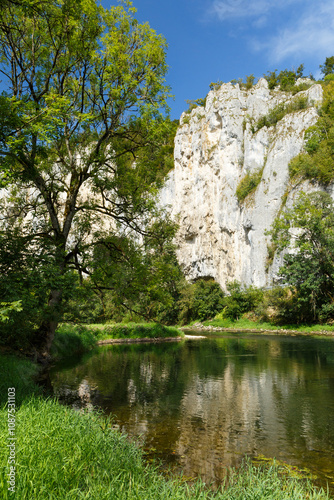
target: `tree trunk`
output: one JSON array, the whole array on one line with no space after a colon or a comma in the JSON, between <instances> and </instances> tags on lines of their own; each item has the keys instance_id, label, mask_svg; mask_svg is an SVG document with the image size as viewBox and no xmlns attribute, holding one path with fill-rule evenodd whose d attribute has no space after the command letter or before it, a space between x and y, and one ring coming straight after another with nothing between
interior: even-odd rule
<instances>
[{"instance_id":1,"label":"tree trunk","mask_svg":"<svg viewBox=\"0 0 334 500\"><path fill-rule=\"evenodd\" d=\"M38 352L38 361L43 362L48 362L50 359L50 351L54 338L55 334L59 321L59 308L61 304L62 298L62 290L53 290L50 292L48 304L49 310L49 318L43 322L38 330L38 338L39 340L37 348Z\"/></svg>"}]
</instances>

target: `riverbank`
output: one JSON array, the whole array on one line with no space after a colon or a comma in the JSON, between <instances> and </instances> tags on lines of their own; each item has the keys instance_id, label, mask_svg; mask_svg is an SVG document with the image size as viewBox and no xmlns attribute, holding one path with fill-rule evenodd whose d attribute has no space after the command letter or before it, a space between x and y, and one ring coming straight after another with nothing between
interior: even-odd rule
<instances>
[{"instance_id":1,"label":"riverbank","mask_svg":"<svg viewBox=\"0 0 334 500\"><path fill-rule=\"evenodd\" d=\"M298 335L305 336L321 336L334 337L334 327L327 325L302 325L297 327L294 325L285 325L281 327L268 323L262 323L249 320L243 318L240 320L233 321L229 320L214 320L202 322L195 322L189 325L184 326L179 328L184 332L193 331L200 333L248 333L272 335L278 334L281 335L289 335L294 336Z\"/></svg>"},{"instance_id":2,"label":"riverbank","mask_svg":"<svg viewBox=\"0 0 334 500\"><path fill-rule=\"evenodd\" d=\"M127 499L143 499L152 498L164 500L191 499L243 500L247 498L303 500L307 498L315 500L328 500L329 496L323 491L315 490L309 481L290 477L286 469L280 465L258 468L247 462L239 470L231 469L229 473L229 484L213 492L199 480L187 484L181 477L165 478L157 467L146 463L144 453L140 446L113 428L111 420L96 412L79 412L62 405L52 398L45 398L41 389L34 381L38 371L37 365L22 358L0 354L0 363L4 370L1 382L0 436L3 443L8 441L10 431L15 433L12 449L4 446L0 449L0 484L1 498L8 499L15 497L8 487L12 487L17 499L35 498L52 500L82 498L94 500ZM11 391L11 406L7 405L9 387ZM9 411L13 407L15 411L8 420ZM10 466L14 467L9 476ZM13 460L12 465L7 462Z\"/></svg>"},{"instance_id":3,"label":"riverbank","mask_svg":"<svg viewBox=\"0 0 334 500\"><path fill-rule=\"evenodd\" d=\"M118 339L110 338L98 341L97 340L97 345L102 345L121 344L144 343L152 343L167 342L171 342L180 341L184 339L184 336L180 336L178 337L164 337L150 338L146 337L142 338L126 339L127 338Z\"/></svg>"},{"instance_id":4,"label":"riverbank","mask_svg":"<svg viewBox=\"0 0 334 500\"><path fill-rule=\"evenodd\" d=\"M56 333L51 352L52 359L57 360L77 354L82 354L102 345L129 343L150 343L182 341L187 331L197 332L201 338L200 334L221 333L235 333L277 335L290 335L334 337L334 328L327 325L303 326L296 328L289 326L278 327L269 323L259 323L243 318L237 321L225 320L214 320L202 322L195 322L189 325L178 327L166 326L154 323L104 324L79 325L67 324L61 324Z\"/></svg>"},{"instance_id":5,"label":"riverbank","mask_svg":"<svg viewBox=\"0 0 334 500\"><path fill-rule=\"evenodd\" d=\"M169 327L155 323L149 323L107 324L74 325L65 323L60 325L56 332L54 342L51 351L52 360L60 359L75 354L81 354L89 351L100 345L119 343L150 342L169 341L181 340L184 336L183 332L176 327Z\"/></svg>"}]
</instances>

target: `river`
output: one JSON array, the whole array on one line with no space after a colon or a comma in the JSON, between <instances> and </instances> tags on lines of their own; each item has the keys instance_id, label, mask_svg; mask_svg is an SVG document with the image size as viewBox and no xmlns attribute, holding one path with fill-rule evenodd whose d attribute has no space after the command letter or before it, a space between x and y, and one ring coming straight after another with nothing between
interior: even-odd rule
<instances>
[{"instance_id":1,"label":"river","mask_svg":"<svg viewBox=\"0 0 334 500\"><path fill-rule=\"evenodd\" d=\"M225 476L226 467L238 465L244 456L275 458L299 469L308 469L320 484L334 486L334 339L233 334L170 343L115 345L101 348L81 358L74 358L58 364L50 372L54 392L59 398L76 407L96 406L113 415L113 425L130 436L139 437L148 453L157 456L187 477L201 476L204 481L218 484Z\"/></svg>"}]
</instances>

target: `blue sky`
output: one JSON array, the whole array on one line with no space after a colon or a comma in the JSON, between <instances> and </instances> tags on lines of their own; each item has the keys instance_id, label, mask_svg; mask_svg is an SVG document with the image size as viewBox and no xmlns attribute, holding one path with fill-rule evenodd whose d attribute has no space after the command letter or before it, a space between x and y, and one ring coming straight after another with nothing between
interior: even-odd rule
<instances>
[{"instance_id":1,"label":"blue sky","mask_svg":"<svg viewBox=\"0 0 334 500\"><path fill-rule=\"evenodd\" d=\"M268 71L297 68L302 62L305 67L304 73L320 77L319 66L328 57L334 55L334 0L329 0L132 0L137 10L137 19L141 22L148 21L150 26L165 37L169 46L167 60L170 68L167 77L167 82L172 88L175 100L170 102L171 118L178 118L187 107L185 100L205 97L209 90L209 84L220 80L226 82L253 74L258 78ZM107 8L117 3L116 1L102 0L102 5Z\"/></svg>"}]
</instances>

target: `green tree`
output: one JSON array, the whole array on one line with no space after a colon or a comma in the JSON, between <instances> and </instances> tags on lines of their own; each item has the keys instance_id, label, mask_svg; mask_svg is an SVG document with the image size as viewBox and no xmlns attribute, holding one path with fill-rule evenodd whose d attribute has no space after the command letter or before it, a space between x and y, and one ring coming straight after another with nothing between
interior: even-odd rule
<instances>
[{"instance_id":1,"label":"green tree","mask_svg":"<svg viewBox=\"0 0 334 500\"><path fill-rule=\"evenodd\" d=\"M291 177L301 177L314 180L315 179L326 185L333 181L334 175L334 82L330 82L323 88L323 102L319 112L320 116L316 124L307 129L305 135L305 151L295 157L291 162L289 166L289 170Z\"/></svg>"},{"instance_id":2,"label":"green tree","mask_svg":"<svg viewBox=\"0 0 334 500\"><path fill-rule=\"evenodd\" d=\"M82 279L89 274L95 246L115 235L128 240L135 239L137 234L147 237L154 231L159 232L164 222L156 223L163 216L156 206L155 197L164 173L171 167L162 160L160 146L166 146L166 137L170 137L172 124L165 116L169 88L165 85L166 63L165 58L166 42L146 24L138 24L131 2L126 1L107 10L97 4L96 0L25 0L21 2L3 1L0 13L0 68L6 88L0 97L0 168L2 183L7 188L2 200L1 236L4 241L16 239L24 255L23 261L44 280L42 288L48 294L35 342L41 353L48 354L61 313L61 305L68 278L75 269Z\"/></svg>"},{"instance_id":3,"label":"green tree","mask_svg":"<svg viewBox=\"0 0 334 500\"><path fill-rule=\"evenodd\" d=\"M180 292L180 298L178 303L179 313L179 320L182 324L186 324L194 320L198 320L202 321L213 318L218 313L222 310L223 306L224 293L218 283L211 279L208 280L200 279L193 284L185 283Z\"/></svg>"},{"instance_id":4,"label":"green tree","mask_svg":"<svg viewBox=\"0 0 334 500\"><path fill-rule=\"evenodd\" d=\"M171 239L174 234L174 226L166 224L159 228L150 227L149 232L140 239L134 240L118 235L111 235L95 245L93 258L90 264L91 272L91 281L95 284L95 288L100 291L102 300L105 293L111 292L114 311L121 309L137 315L142 315L148 320L161 320L168 323L165 311L172 307L177 288L182 275L176 260L174 249Z\"/></svg>"},{"instance_id":5,"label":"green tree","mask_svg":"<svg viewBox=\"0 0 334 500\"><path fill-rule=\"evenodd\" d=\"M306 321L325 320L333 316L334 312L334 204L329 194L321 191L309 194L301 193L299 197L291 209L285 210L275 222L273 229L273 238L279 252L290 250L284 257L284 264L280 270L280 275L283 282L291 287L292 291L295 295L295 318L300 322Z\"/></svg>"},{"instance_id":6,"label":"green tree","mask_svg":"<svg viewBox=\"0 0 334 500\"><path fill-rule=\"evenodd\" d=\"M253 87L255 80L255 76L252 74L245 77L246 80L245 85L245 86L247 90L251 89Z\"/></svg>"},{"instance_id":7,"label":"green tree","mask_svg":"<svg viewBox=\"0 0 334 500\"><path fill-rule=\"evenodd\" d=\"M330 56L332 57L327 57L324 64L319 66L321 68L321 72L326 78L326 76L334 73L334 56Z\"/></svg>"},{"instance_id":8,"label":"green tree","mask_svg":"<svg viewBox=\"0 0 334 500\"><path fill-rule=\"evenodd\" d=\"M287 70L289 69L282 70L277 74L277 69L264 75L264 77L268 82L269 89L273 89L279 85L281 90L290 91L292 90L294 86L297 79L303 77L304 65L302 64L295 70Z\"/></svg>"},{"instance_id":9,"label":"green tree","mask_svg":"<svg viewBox=\"0 0 334 500\"><path fill-rule=\"evenodd\" d=\"M224 299L223 304L224 308L223 315L233 320L239 319L244 313L254 310L261 301L263 297L263 293L262 290L251 286L243 289L240 283L236 281L231 282L227 283L227 289L228 295Z\"/></svg>"}]
</instances>

